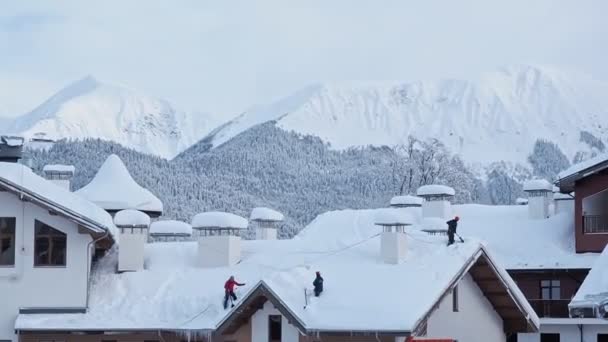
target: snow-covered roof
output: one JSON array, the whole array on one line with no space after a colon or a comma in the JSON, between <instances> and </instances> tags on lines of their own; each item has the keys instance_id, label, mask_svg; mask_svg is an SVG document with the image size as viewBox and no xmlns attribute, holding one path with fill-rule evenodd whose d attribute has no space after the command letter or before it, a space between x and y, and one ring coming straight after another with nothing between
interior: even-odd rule
<instances>
[{"instance_id":1,"label":"snow-covered roof","mask_svg":"<svg viewBox=\"0 0 608 342\"><path fill-rule=\"evenodd\" d=\"M389 208L384 208L376 210L374 223L377 225L386 226L409 225L413 224L414 220L409 214L404 211L399 209Z\"/></svg>"},{"instance_id":2,"label":"snow-covered roof","mask_svg":"<svg viewBox=\"0 0 608 342\"><path fill-rule=\"evenodd\" d=\"M134 181L121 159L116 155L112 154L106 160L100 168L91 182L75 192L79 195L97 204L103 208L110 211L116 211L126 209L135 209L158 215L163 212L163 205L159 199L148 190L142 187Z\"/></svg>"},{"instance_id":3,"label":"snow-covered roof","mask_svg":"<svg viewBox=\"0 0 608 342\"><path fill-rule=\"evenodd\" d=\"M516 204L521 205L528 204L529 200L526 198L521 198L521 197L516 199Z\"/></svg>"},{"instance_id":4,"label":"snow-covered roof","mask_svg":"<svg viewBox=\"0 0 608 342\"><path fill-rule=\"evenodd\" d=\"M534 180L529 180L525 182L524 181L523 190L526 191L545 191L552 192L553 190L553 186L551 183L544 179L532 179Z\"/></svg>"},{"instance_id":5,"label":"snow-covered roof","mask_svg":"<svg viewBox=\"0 0 608 342\"><path fill-rule=\"evenodd\" d=\"M98 206L83 198L37 175L29 168L21 164L0 162L0 186L6 188L11 191L22 193L33 202L51 208L65 216L94 231L99 232L108 231L114 235L116 229L113 223L112 218L108 213Z\"/></svg>"},{"instance_id":6,"label":"snow-covered roof","mask_svg":"<svg viewBox=\"0 0 608 342\"><path fill-rule=\"evenodd\" d=\"M117 212L114 217L114 222L117 227L150 227L150 217L143 212L137 210L131 209L126 209Z\"/></svg>"},{"instance_id":7,"label":"snow-covered roof","mask_svg":"<svg viewBox=\"0 0 608 342\"><path fill-rule=\"evenodd\" d=\"M586 170L597 165L608 161L608 153L606 154L602 154L595 157L579 163L573 165L567 169L563 171L558 174L558 179L563 179L569 177Z\"/></svg>"},{"instance_id":8,"label":"snow-covered roof","mask_svg":"<svg viewBox=\"0 0 608 342\"><path fill-rule=\"evenodd\" d=\"M554 200L558 201L559 200L574 200L574 194L565 194L561 193L557 192L559 193L554 193Z\"/></svg>"},{"instance_id":9,"label":"snow-covered roof","mask_svg":"<svg viewBox=\"0 0 608 342\"><path fill-rule=\"evenodd\" d=\"M1 136L0 138L0 142L10 147L19 147L23 145L24 143L24 139L23 137L13 136Z\"/></svg>"},{"instance_id":10,"label":"snow-covered roof","mask_svg":"<svg viewBox=\"0 0 608 342\"><path fill-rule=\"evenodd\" d=\"M248 227L248 223L247 219L237 215L231 213L223 212L204 212L195 215L192 220L192 226L194 229L211 228L222 228L241 229L245 229Z\"/></svg>"},{"instance_id":11,"label":"snow-covered roof","mask_svg":"<svg viewBox=\"0 0 608 342\"><path fill-rule=\"evenodd\" d=\"M89 307L86 314L20 314L15 324L16 330L163 330L189 330L206 331L213 330L233 312L222 309L221 299L224 294L223 283L231 275L247 285L237 289L237 296L243 300L261 282L266 283L307 329L327 330L410 331L462 274L463 270L485 252L480 243L470 238L464 243L449 247L445 246L445 237L435 237L413 230L409 234L407 255L398 266L381 263L379 234L383 229L374 224L377 210L346 210L325 213L318 217L293 240L242 240L242 260L233 267L202 268L197 265L197 242L154 243L145 245L147 271L117 274L115 270L117 255L116 250L102 259L92 273ZM304 309L304 289L310 288L316 270L327 276L324 295L318 298L310 298L309 308ZM511 288L513 295L525 307L533 322L539 320L504 270L499 274ZM386 305L386 283L377 279L389 279L399 287L399 296L392 296L390 305ZM116 293L122 294L118 301Z\"/></svg>"},{"instance_id":12,"label":"snow-covered roof","mask_svg":"<svg viewBox=\"0 0 608 342\"><path fill-rule=\"evenodd\" d=\"M606 246L600 256L598 257L591 270L578 290L570 304L570 308L577 307L596 307L602 304L608 305L608 246Z\"/></svg>"},{"instance_id":13,"label":"snow-covered roof","mask_svg":"<svg viewBox=\"0 0 608 342\"><path fill-rule=\"evenodd\" d=\"M151 236L158 235L192 235L192 226L188 223L180 221L172 220L163 220L161 221L156 221L151 224L149 232Z\"/></svg>"},{"instance_id":14,"label":"snow-covered roof","mask_svg":"<svg viewBox=\"0 0 608 342\"><path fill-rule=\"evenodd\" d=\"M455 194L455 190L451 187L443 185L438 185L434 184L432 185L426 185L422 186L417 189L417 195L422 197L429 196L439 196L437 195L454 196Z\"/></svg>"},{"instance_id":15,"label":"snow-covered roof","mask_svg":"<svg viewBox=\"0 0 608 342\"><path fill-rule=\"evenodd\" d=\"M261 207L257 207L252 210L250 217L250 220L255 221L274 221L276 222L284 220L284 215L277 211L269 208Z\"/></svg>"},{"instance_id":16,"label":"snow-covered roof","mask_svg":"<svg viewBox=\"0 0 608 342\"><path fill-rule=\"evenodd\" d=\"M401 196L395 196L391 198L390 203L391 206L418 206L422 205L423 201L423 198L417 196L407 195L403 195Z\"/></svg>"},{"instance_id":17,"label":"snow-covered roof","mask_svg":"<svg viewBox=\"0 0 608 342\"><path fill-rule=\"evenodd\" d=\"M74 174L76 168L72 165L52 164L48 164L43 167L43 172L48 173L69 173Z\"/></svg>"}]
</instances>

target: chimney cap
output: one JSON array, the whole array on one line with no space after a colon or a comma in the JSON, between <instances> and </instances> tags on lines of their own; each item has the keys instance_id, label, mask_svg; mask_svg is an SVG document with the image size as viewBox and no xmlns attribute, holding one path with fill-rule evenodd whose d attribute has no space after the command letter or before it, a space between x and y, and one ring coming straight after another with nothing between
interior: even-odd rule
<instances>
[{"instance_id":1,"label":"chimney cap","mask_svg":"<svg viewBox=\"0 0 608 342\"><path fill-rule=\"evenodd\" d=\"M75 168L73 165L53 164L48 164L43 167L43 172L46 174L53 174L57 173L66 174L72 174L72 176L75 172Z\"/></svg>"},{"instance_id":2,"label":"chimney cap","mask_svg":"<svg viewBox=\"0 0 608 342\"><path fill-rule=\"evenodd\" d=\"M117 212L114 217L114 222L117 227L150 227L150 217L146 214L138 210L132 209L126 209Z\"/></svg>"},{"instance_id":3,"label":"chimney cap","mask_svg":"<svg viewBox=\"0 0 608 342\"><path fill-rule=\"evenodd\" d=\"M423 198L417 196L407 195L404 195L400 196L395 196L391 198L390 203L391 206L399 207L400 206L421 206L423 202Z\"/></svg>"},{"instance_id":4,"label":"chimney cap","mask_svg":"<svg viewBox=\"0 0 608 342\"><path fill-rule=\"evenodd\" d=\"M214 211L215 212L205 212L197 214L193 217L192 222L192 227L195 229L246 229L248 226L248 220L240 216L231 213Z\"/></svg>"},{"instance_id":5,"label":"chimney cap","mask_svg":"<svg viewBox=\"0 0 608 342\"><path fill-rule=\"evenodd\" d=\"M277 211L269 208L263 207L257 207L252 210L250 217L251 222L252 221L275 222L279 222L284 220L284 215Z\"/></svg>"},{"instance_id":6,"label":"chimney cap","mask_svg":"<svg viewBox=\"0 0 608 342\"><path fill-rule=\"evenodd\" d=\"M553 190L553 186L551 183L544 179L533 179L525 182L523 188L524 191L533 191L548 192L552 192Z\"/></svg>"},{"instance_id":7,"label":"chimney cap","mask_svg":"<svg viewBox=\"0 0 608 342\"><path fill-rule=\"evenodd\" d=\"M192 236L192 226L188 223L182 221L172 220L162 220L151 223L149 233L152 236Z\"/></svg>"},{"instance_id":8,"label":"chimney cap","mask_svg":"<svg viewBox=\"0 0 608 342\"><path fill-rule=\"evenodd\" d=\"M383 208L377 210L374 217L374 221L375 225L384 226L401 226L412 225L414 222L413 218L409 214L402 210L398 210L393 208Z\"/></svg>"},{"instance_id":9,"label":"chimney cap","mask_svg":"<svg viewBox=\"0 0 608 342\"><path fill-rule=\"evenodd\" d=\"M455 190L451 187L443 185L431 184L429 185L424 185L418 188L417 193L418 196L423 197L446 196L455 196Z\"/></svg>"}]
</instances>

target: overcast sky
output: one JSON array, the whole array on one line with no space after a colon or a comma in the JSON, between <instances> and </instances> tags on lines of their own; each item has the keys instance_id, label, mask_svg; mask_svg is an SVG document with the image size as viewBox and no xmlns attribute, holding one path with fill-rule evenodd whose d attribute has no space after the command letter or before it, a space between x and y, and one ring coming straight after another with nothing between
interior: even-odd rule
<instances>
[{"instance_id":1,"label":"overcast sky","mask_svg":"<svg viewBox=\"0 0 608 342\"><path fill-rule=\"evenodd\" d=\"M0 4L0 115L17 115L28 111L68 83L89 74L107 82L127 85L148 94L168 99L179 107L192 108L234 115L253 104L269 102L313 82L355 80L411 80L450 77L474 77L484 71L511 64L548 64L577 69L601 79L608 79L608 1L509 0L443 1L355 1L286 1L149 1L46 1L5 1Z\"/></svg>"}]
</instances>

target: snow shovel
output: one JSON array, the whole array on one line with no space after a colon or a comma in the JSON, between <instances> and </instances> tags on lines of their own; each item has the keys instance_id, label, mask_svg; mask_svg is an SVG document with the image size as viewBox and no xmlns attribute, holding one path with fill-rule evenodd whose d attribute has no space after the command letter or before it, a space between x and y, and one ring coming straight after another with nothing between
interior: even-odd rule
<instances>
[{"instance_id":1,"label":"snow shovel","mask_svg":"<svg viewBox=\"0 0 608 342\"><path fill-rule=\"evenodd\" d=\"M461 243L464 243L464 239L459 235L455 232L454 233L456 237L458 237Z\"/></svg>"}]
</instances>

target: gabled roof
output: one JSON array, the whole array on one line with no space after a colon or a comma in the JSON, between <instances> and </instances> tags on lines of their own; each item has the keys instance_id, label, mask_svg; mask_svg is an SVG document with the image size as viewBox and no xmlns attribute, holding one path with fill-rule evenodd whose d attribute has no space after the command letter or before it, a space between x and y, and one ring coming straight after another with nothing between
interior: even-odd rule
<instances>
[{"instance_id":1,"label":"gabled roof","mask_svg":"<svg viewBox=\"0 0 608 342\"><path fill-rule=\"evenodd\" d=\"M114 235L115 229L111 216L100 207L37 175L29 168L21 164L0 162L0 187L21 197L22 199L30 201L47 209L63 216L75 222L94 233L103 233L108 232Z\"/></svg>"},{"instance_id":2,"label":"gabled roof","mask_svg":"<svg viewBox=\"0 0 608 342\"><path fill-rule=\"evenodd\" d=\"M608 246L606 246L582 284L569 305L569 309L572 317L584 317L588 318L597 317L601 317L600 306L606 306L603 311L608 313ZM604 318L608 318L608 315Z\"/></svg>"},{"instance_id":3,"label":"gabled roof","mask_svg":"<svg viewBox=\"0 0 608 342\"><path fill-rule=\"evenodd\" d=\"M574 165L558 174L558 179L556 183L560 188L560 192L570 192L574 191L574 183L581 179L601 171L608 169L608 154L603 154L590 159Z\"/></svg>"},{"instance_id":4,"label":"gabled roof","mask_svg":"<svg viewBox=\"0 0 608 342\"><path fill-rule=\"evenodd\" d=\"M90 183L75 192L77 194L98 205L108 211L119 211L125 209L134 209L142 211L154 217L161 215L163 210L162 202L148 190L136 183L120 158L117 155L111 154L102 165Z\"/></svg>"}]
</instances>

